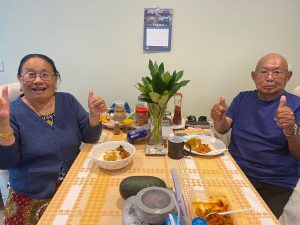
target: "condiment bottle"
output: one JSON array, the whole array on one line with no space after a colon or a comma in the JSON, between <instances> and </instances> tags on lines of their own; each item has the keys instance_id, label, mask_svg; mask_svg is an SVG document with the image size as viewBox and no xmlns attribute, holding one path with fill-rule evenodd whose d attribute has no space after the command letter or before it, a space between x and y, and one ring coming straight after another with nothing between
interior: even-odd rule
<instances>
[{"instance_id":1,"label":"condiment bottle","mask_svg":"<svg viewBox=\"0 0 300 225\"><path fill-rule=\"evenodd\" d=\"M124 102L116 102L115 104L114 115L113 120L120 122L121 122L126 118L126 114L124 104Z\"/></svg>"},{"instance_id":2,"label":"condiment bottle","mask_svg":"<svg viewBox=\"0 0 300 225\"><path fill-rule=\"evenodd\" d=\"M174 96L174 111L173 124L178 125L180 125L182 120L181 113L181 108L182 98L182 94L180 93L176 93Z\"/></svg>"},{"instance_id":3,"label":"condiment bottle","mask_svg":"<svg viewBox=\"0 0 300 225\"><path fill-rule=\"evenodd\" d=\"M147 124L148 122L148 109L144 107L139 107L135 108L135 115L134 124L137 126L142 126Z\"/></svg>"},{"instance_id":4,"label":"condiment bottle","mask_svg":"<svg viewBox=\"0 0 300 225\"><path fill-rule=\"evenodd\" d=\"M116 121L114 123L114 127L113 131L114 135L119 135L120 133L120 123Z\"/></svg>"}]
</instances>

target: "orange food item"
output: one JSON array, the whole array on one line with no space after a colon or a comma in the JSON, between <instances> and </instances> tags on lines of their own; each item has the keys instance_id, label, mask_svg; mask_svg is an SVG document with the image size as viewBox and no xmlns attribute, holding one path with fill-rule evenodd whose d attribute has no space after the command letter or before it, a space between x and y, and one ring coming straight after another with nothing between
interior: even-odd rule
<instances>
[{"instance_id":1,"label":"orange food item","mask_svg":"<svg viewBox=\"0 0 300 225\"><path fill-rule=\"evenodd\" d=\"M195 214L200 217L203 217L209 213L214 212L223 212L228 211L229 204L227 199L225 196L219 195L211 195L208 201L198 201L192 202L192 205L195 211ZM231 216L229 215L224 215L212 214L206 218L208 225L234 225L233 220Z\"/></svg>"},{"instance_id":2,"label":"orange food item","mask_svg":"<svg viewBox=\"0 0 300 225\"><path fill-rule=\"evenodd\" d=\"M190 139L186 142L186 147L188 148L192 148L190 149L199 153L207 153L213 150L208 146L210 145L206 144L202 144L201 142L201 139L197 138L198 137L194 137Z\"/></svg>"},{"instance_id":3,"label":"orange food item","mask_svg":"<svg viewBox=\"0 0 300 225\"><path fill-rule=\"evenodd\" d=\"M206 220L208 225L234 225L232 218L230 215L222 215L216 214L212 214L210 215L206 218Z\"/></svg>"},{"instance_id":4,"label":"orange food item","mask_svg":"<svg viewBox=\"0 0 300 225\"><path fill-rule=\"evenodd\" d=\"M100 120L104 123L108 123L109 119L107 115L101 114L100 116Z\"/></svg>"},{"instance_id":5,"label":"orange food item","mask_svg":"<svg viewBox=\"0 0 300 225\"><path fill-rule=\"evenodd\" d=\"M129 157L131 155L128 151L127 152L121 144L116 150L120 151L119 154L120 155L122 159Z\"/></svg>"}]
</instances>

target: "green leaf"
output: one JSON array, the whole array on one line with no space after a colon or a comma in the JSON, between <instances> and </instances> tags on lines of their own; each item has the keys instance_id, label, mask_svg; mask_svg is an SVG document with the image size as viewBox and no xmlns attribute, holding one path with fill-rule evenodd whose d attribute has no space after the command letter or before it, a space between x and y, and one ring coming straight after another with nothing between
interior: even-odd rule
<instances>
[{"instance_id":1,"label":"green leaf","mask_svg":"<svg viewBox=\"0 0 300 225\"><path fill-rule=\"evenodd\" d=\"M182 77L183 75L183 71L179 71L177 74L175 70L176 77L175 82L179 81Z\"/></svg>"},{"instance_id":2,"label":"green leaf","mask_svg":"<svg viewBox=\"0 0 300 225\"><path fill-rule=\"evenodd\" d=\"M161 97L161 95L155 92L150 92L149 95L152 101L156 103L158 103L158 102Z\"/></svg>"},{"instance_id":3,"label":"green leaf","mask_svg":"<svg viewBox=\"0 0 300 225\"><path fill-rule=\"evenodd\" d=\"M169 81L171 80L171 76L169 72L165 72L167 73L164 73L162 79L165 84L168 85Z\"/></svg>"},{"instance_id":4,"label":"green leaf","mask_svg":"<svg viewBox=\"0 0 300 225\"><path fill-rule=\"evenodd\" d=\"M150 60L149 61L149 65L148 65L150 72L150 73L153 78L154 73L155 74L153 62Z\"/></svg>"},{"instance_id":5,"label":"green leaf","mask_svg":"<svg viewBox=\"0 0 300 225\"><path fill-rule=\"evenodd\" d=\"M147 77L142 77L142 81L145 86L149 83L147 79L145 78Z\"/></svg>"},{"instance_id":6,"label":"green leaf","mask_svg":"<svg viewBox=\"0 0 300 225\"><path fill-rule=\"evenodd\" d=\"M161 94L162 94L164 90L166 90L167 87L161 78L161 77L159 73L155 73L154 77L153 75L152 83L153 91L158 93Z\"/></svg>"},{"instance_id":7,"label":"green leaf","mask_svg":"<svg viewBox=\"0 0 300 225\"><path fill-rule=\"evenodd\" d=\"M148 82L148 83L152 85L152 81L150 77L146 76L146 78Z\"/></svg>"},{"instance_id":8,"label":"green leaf","mask_svg":"<svg viewBox=\"0 0 300 225\"><path fill-rule=\"evenodd\" d=\"M175 70L171 76L171 78L168 84L167 90L172 91L174 87L175 83L176 75L176 73Z\"/></svg>"},{"instance_id":9,"label":"green leaf","mask_svg":"<svg viewBox=\"0 0 300 225\"><path fill-rule=\"evenodd\" d=\"M146 89L147 89L147 93L149 93L153 91L153 88L151 84L147 84Z\"/></svg>"},{"instance_id":10,"label":"green leaf","mask_svg":"<svg viewBox=\"0 0 300 225\"><path fill-rule=\"evenodd\" d=\"M142 85L139 83L136 84L139 85L135 87L140 91L140 92L144 94L148 93L147 88L146 88Z\"/></svg>"},{"instance_id":11,"label":"green leaf","mask_svg":"<svg viewBox=\"0 0 300 225\"><path fill-rule=\"evenodd\" d=\"M176 83L174 87L172 92L169 94L172 96L182 87L187 85L187 83L191 80L186 80L182 81L180 83Z\"/></svg>"},{"instance_id":12,"label":"green leaf","mask_svg":"<svg viewBox=\"0 0 300 225\"><path fill-rule=\"evenodd\" d=\"M152 101L149 96L150 95L145 95L141 94L141 96L140 94L138 98L140 101L144 101L147 102L152 103Z\"/></svg>"},{"instance_id":13,"label":"green leaf","mask_svg":"<svg viewBox=\"0 0 300 225\"><path fill-rule=\"evenodd\" d=\"M162 62L159 66L158 70L160 74L163 74L164 72L164 65Z\"/></svg>"},{"instance_id":14,"label":"green leaf","mask_svg":"<svg viewBox=\"0 0 300 225\"><path fill-rule=\"evenodd\" d=\"M164 95L168 95L169 97L169 92L170 91L166 90L161 94Z\"/></svg>"},{"instance_id":15,"label":"green leaf","mask_svg":"<svg viewBox=\"0 0 300 225\"><path fill-rule=\"evenodd\" d=\"M155 60L154 67L154 73L157 74L155 73L159 72L157 62Z\"/></svg>"},{"instance_id":16,"label":"green leaf","mask_svg":"<svg viewBox=\"0 0 300 225\"><path fill-rule=\"evenodd\" d=\"M169 99L169 95L164 95L159 99L158 103L159 105L163 105L167 104L167 103Z\"/></svg>"}]
</instances>

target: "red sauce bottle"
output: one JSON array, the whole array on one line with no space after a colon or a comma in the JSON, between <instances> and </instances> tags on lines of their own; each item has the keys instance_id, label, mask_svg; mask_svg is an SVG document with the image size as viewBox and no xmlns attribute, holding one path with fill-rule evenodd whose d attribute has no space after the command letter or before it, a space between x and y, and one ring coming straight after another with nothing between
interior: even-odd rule
<instances>
[{"instance_id":1,"label":"red sauce bottle","mask_svg":"<svg viewBox=\"0 0 300 225\"><path fill-rule=\"evenodd\" d=\"M182 94L180 93L176 93L174 96L174 109L173 124L176 125L180 125L182 120L181 113L181 108L182 98Z\"/></svg>"}]
</instances>

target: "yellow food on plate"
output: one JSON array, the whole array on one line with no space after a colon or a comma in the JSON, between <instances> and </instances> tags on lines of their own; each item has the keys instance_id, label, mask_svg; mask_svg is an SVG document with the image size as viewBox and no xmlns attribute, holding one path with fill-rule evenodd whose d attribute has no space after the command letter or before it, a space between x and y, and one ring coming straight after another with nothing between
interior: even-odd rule
<instances>
[{"instance_id":1,"label":"yellow food on plate","mask_svg":"<svg viewBox=\"0 0 300 225\"><path fill-rule=\"evenodd\" d=\"M121 144L118 148L105 151L103 155L103 159L106 161L114 161L124 159L130 156L131 155L128 151L127 152Z\"/></svg>"},{"instance_id":2,"label":"yellow food on plate","mask_svg":"<svg viewBox=\"0 0 300 225\"><path fill-rule=\"evenodd\" d=\"M116 161L117 159L118 154L116 150L109 150L105 152L103 156L103 159L107 161Z\"/></svg>"},{"instance_id":3,"label":"yellow food on plate","mask_svg":"<svg viewBox=\"0 0 300 225\"><path fill-rule=\"evenodd\" d=\"M208 146L210 145L206 144L202 144L201 142L201 139L196 137L194 137L190 139L185 143L187 144L185 144L188 149L191 148L191 150L196 151L198 153L207 153L213 150Z\"/></svg>"}]
</instances>

